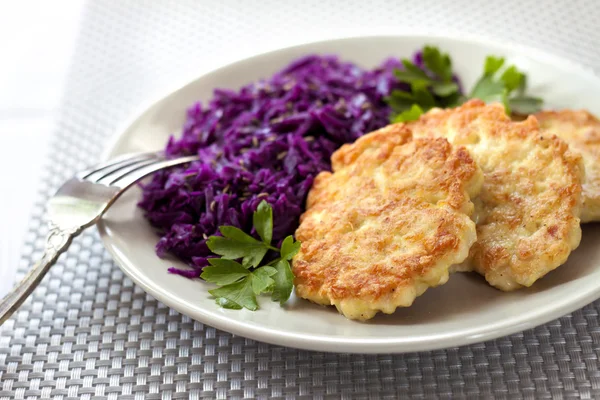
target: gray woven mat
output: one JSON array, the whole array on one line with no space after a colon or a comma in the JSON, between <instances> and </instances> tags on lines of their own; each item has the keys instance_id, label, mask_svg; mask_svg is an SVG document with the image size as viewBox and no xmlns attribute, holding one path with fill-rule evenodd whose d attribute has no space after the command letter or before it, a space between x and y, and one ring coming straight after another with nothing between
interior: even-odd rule
<instances>
[{"instance_id":1,"label":"gray woven mat","mask_svg":"<svg viewBox=\"0 0 600 400\"><path fill-rule=\"evenodd\" d=\"M371 356L315 353L272 346L233 336L189 319L154 300L124 277L103 248L94 231L81 236L17 314L1 328L0 340L0 398L113 399L202 398L395 398L409 395L419 398L451 397L456 398L600 398L600 335L598 302L542 327L486 343L438 351L391 356ZM41 215L44 201L64 178L98 157L108 137L141 101L179 77L196 73L221 61L296 42L308 34L369 26L396 28L403 31L415 28L445 32L449 29L541 47L600 71L600 10L596 0L551 2L512 0L491 3L457 0L406 2L357 0L335 1L139 1L99 0L87 5L44 183L40 191L20 269L21 275L39 254L46 231Z\"/></svg>"}]
</instances>

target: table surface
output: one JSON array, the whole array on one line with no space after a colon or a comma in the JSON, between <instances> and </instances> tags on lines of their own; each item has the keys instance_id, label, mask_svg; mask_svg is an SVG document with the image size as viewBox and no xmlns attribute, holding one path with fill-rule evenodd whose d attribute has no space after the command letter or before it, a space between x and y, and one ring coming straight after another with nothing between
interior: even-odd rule
<instances>
[{"instance_id":1,"label":"table surface","mask_svg":"<svg viewBox=\"0 0 600 400\"><path fill-rule=\"evenodd\" d=\"M99 156L107 138L142 102L182 79L229 60L359 27L385 28L406 33L425 30L441 34L451 32L515 42L547 50L600 72L599 31L600 10L594 0L551 1L513 0L492 3L463 0L423 0L415 3L380 0L314 0L245 2L240 0L204 1L132 1L102 0L86 2L0 2L0 47L6 52L0 67L0 166L3 187L12 189L4 198L0 213L0 292L13 282L16 269L21 276L39 254L46 230L41 217L44 202L60 181ZM317 353L273 346L234 336L202 324L165 307L132 283L113 263L93 230L77 239L22 308L0 328L0 398L112 399L241 398L435 398L439 397L470 398L588 398L600 396L600 331L598 302L544 326L485 343L436 351L398 355L358 355ZM19 177L10 174L19 164Z\"/></svg>"}]
</instances>

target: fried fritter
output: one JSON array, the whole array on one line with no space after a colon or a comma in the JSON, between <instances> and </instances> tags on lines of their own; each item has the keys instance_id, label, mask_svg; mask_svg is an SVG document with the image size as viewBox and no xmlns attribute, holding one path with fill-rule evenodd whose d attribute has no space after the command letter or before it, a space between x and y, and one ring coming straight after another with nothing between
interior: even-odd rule
<instances>
[{"instance_id":1,"label":"fried fritter","mask_svg":"<svg viewBox=\"0 0 600 400\"><path fill-rule=\"evenodd\" d=\"M583 181L583 203L581 215L582 222L600 221L600 120L585 110L562 110L560 111L545 111L535 114L542 129L563 139L573 151L578 152L582 156L585 169L585 175Z\"/></svg>"},{"instance_id":2,"label":"fried fritter","mask_svg":"<svg viewBox=\"0 0 600 400\"><path fill-rule=\"evenodd\" d=\"M463 269L472 268L484 276L491 285L506 291L530 286L538 279L564 263L569 255L579 244L581 236L580 224L582 165L580 156L568 150L567 144L555 136L543 134L535 118L531 117L521 122L513 122L507 117L501 104L486 105L478 100L473 100L456 109L432 110L416 121L408 124L416 137L445 137L454 145L464 145L484 172L483 190L475 202L474 218L477 223L477 241L471 249L469 262Z\"/></svg>"},{"instance_id":3,"label":"fried fritter","mask_svg":"<svg viewBox=\"0 0 600 400\"><path fill-rule=\"evenodd\" d=\"M292 261L297 295L323 305L335 305L339 312L351 319L368 320L378 312L393 313L396 308L410 306L427 288L443 284L448 280L450 266L464 260L476 238L475 223L469 218L474 208L470 198L480 191L483 175L467 151L463 147L453 148L445 139L437 138L413 140L410 132L402 125L387 127L364 136L351 145L345 145L332 156L333 173L323 172L317 176L307 200L307 209L296 232L296 238L302 242L300 251Z\"/></svg>"}]
</instances>

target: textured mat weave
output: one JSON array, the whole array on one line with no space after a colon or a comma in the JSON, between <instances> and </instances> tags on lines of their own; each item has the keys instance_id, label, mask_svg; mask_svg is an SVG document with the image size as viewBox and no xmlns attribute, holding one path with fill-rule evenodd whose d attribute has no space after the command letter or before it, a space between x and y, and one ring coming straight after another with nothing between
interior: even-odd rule
<instances>
[{"instance_id":1,"label":"textured mat weave","mask_svg":"<svg viewBox=\"0 0 600 400\"><path fill-rule=\"evenodd\" d=\"M600 398L600 335L598 302L539 328L483 344L423 353L371 356L315 353L272 346L237 337L193 321L155 301L122 275L103 248L95 231L79 237L28 301L0 330L0 398L115 399L252 398L395 398L409 395L419 398ZM554 52L600 72L599 30L600 10L595 0L550 2L507 0L496 3L452 0L410 2L355 0L337 1L139 1L101 0L88 3L45 178L33 216L21 267L22 274L40 253L46 231L41 215L45 199L64 178L98 157L109 135L144 100L179 77L195 74L223 61L299 41L308 35L367 26L387 27L405 31L415 28L443 33L450 30L522 43Z\"/></svg>"}]
</instances>

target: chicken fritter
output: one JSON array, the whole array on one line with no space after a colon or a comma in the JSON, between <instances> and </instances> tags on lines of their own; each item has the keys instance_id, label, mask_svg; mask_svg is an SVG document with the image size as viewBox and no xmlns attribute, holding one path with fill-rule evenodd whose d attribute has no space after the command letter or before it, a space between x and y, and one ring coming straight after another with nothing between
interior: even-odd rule
<instances>
[{"instance_id":1,"label":"chicken fritter","mask_svg":"<svg viewBox=\"0 0 600 400\"><path fill-rule=\"evenodd\" d=\"M332 172L323 172L318 175L308 196L306 212L302 216L296 236L301 242L301 249L292 261L297 295L322 305L335 305L339 312L351 319L368 320L378 312L391 313L398 307L407 307L428 288L444 284L448 279L450 266L462 262L468 255L469 249L476 239L476 227L470 216L474 208L470 199L480 191L483 175L468 152L462 147L453 148L443 137L413 140L410 132L403 124L384 128L364 136L352 144L341 147L332 157Z\"/></svg>"},{"instance_id":2,"label":"chicken fritter","mask_svg":"<svg viewBox=\"0 0 600 400\"><path fill-rule=\"evenodd\" d=\"M563 139L573 151L578 152L583 158L585 173L583 181L583 202L581 216L582 222L600 221L600 120L585 110L563 110L559 111L545 111L535 114L542 129Z\"/></svg>"},{"instance_id":3,"label":"chicken fritter","mask_svg":"<svg viewBox=\"0 0 600 400\"><path fill-rule=\"evenodd\" d=\"M415 137L445 137L454 145L464 145L484 172L483 190L475 201L476 208L474 218L477 224L477 241L471 249L469 261L463 269L471 268L483 275L491 285L506 291L530 286L538 279L564 263L570 254L579 244L581 237L580 219L583 167L580 156L570 151L566 143L555 136L543 134L536 119L532 116L521 122L512 122L501 104L488 105L478 100L472 100L454 109L435 109L423 115L419 120L408 124Z\"/></svg>"}]
</instances>

